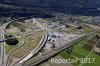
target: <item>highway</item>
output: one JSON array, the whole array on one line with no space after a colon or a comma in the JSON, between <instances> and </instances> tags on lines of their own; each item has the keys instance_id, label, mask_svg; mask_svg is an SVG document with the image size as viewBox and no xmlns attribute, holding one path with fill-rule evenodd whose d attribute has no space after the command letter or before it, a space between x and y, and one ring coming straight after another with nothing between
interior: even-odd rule
<instances>
[{"instance_id":1,"label":"highway","mask_svg":"<svg viewBox=\"0 0 100 66\"><path fill-rule=\"evenodd\" d=\"M82 37L79 37L72 41L61 47L54 50L50 53L47 54L47 55L39 57L39 58L34 60L30 60L22 64L22 66L32 66L36 65L45 60L51 57L65 49L71 46L75 43L80 39L85 36L80 36ZM32 62L32 63L31 64L31 62Z\"/></svg>"},{"instance_id":2,"label":"highway","mask_svg":"<svg viewBox=\"0 0 100 66\"><path fill-rule=\"evenodd\" d=\"M1 49L0 57L1 59L1 63L3 64L0 64L4 66L3 63L4 65L5 55L5 47L4 49L5 43L1 43L0 45ZM4 34L5 32L4 31L7 25L11 23L11 22L11 21L4 24L1 26L0 35L0 40L3 40L4 38Z\"/></svg>"},{"instance_id":3,"label":"highway","mask_svg":"<svg viewBox=\"0 0 100 66\"><path fill-rule=\"evenodd\" d=\"M33 35L33 33L27 33L29 34L25 34L21 36L16 36L4 39L0 40L0 43L4 42L9 39L16 38L25 37L23 36Z\"/></svg>"},{"instance_id":4,"label":"highway","mask_svg":"<svg viewBox=\"0 0 100 66\"><path fill-rule=\"evenodd\" d=\"M5 62L6 59L5 50L4 46L5 48L5 43L3 42L1 43L0 44L0 50L1 48L0 53L0 64L1 66L5 66L4 60ZM24 18L22 17L17 19L16 19L3 24L0 28L0 40L6 39L5 38L4 36L5 30L7 26L8 25L13 22L17 20Z\"/></svg>"},{"instance_id":5,"label":"highway","mask_svg":"<svg viewBox=\"0 0 100 66\"><path fill-rule=\"evenodd\" d=\"M42 56L42 55L34 59L30 59L30 60L22 64L21 66L34 66L42 62L42 61L46 61L44 60L48 59L58 53L62 51L67 49L69 47L73 45L77 42L79 41L84 37L94 35L92 34L96 33L96 31L93 32L86 35L81 36L72 41L61 47L56 49L51 52L47 54Z\"/></svg>"},{"instance_id":6,"label":"highway","mask_svg":"<svg viewBox=\"0 0 100 66\"><path fill-rule=\"evenodd\" d=\"M44 25L39 21L34 18L33 17L33 22L37 23L42 30L43 30L43 35L41 40L36 48L31 51L31 53L26 56L21 58L20 60L10 66L20 66L21 64L29 59L37 53L40 52L38 51L42 49L42 48L46 43L48 36L48 31L45 25Z\"/></svg>"},{"instance_id":7,"label":"highway","mask_svg":"<svg viewBox=\"0 0 100 66\"><path fill-rule=\"evenodd\" d=\"M28 54L28 55L21 58L20 60L13 64L10 65L13 66L20 66L20 65L24 66L28 66L33 65L33 66L45 60L46 59L47 59L58 53L63 50L71 46L81 39L82 38L85 36L81 36L72 41L61 47L56 49L51 53L48 54L44 56L40 56L42 57L33 61L35 62L30 63L29 61L30 61L32 60L26 61L29 59L33 56L39 52L39 50L43 49L42 48L46 43L48 36L48 30L44 24L43 24L38 20L34 18L33 17L33 22L37 23L39 26L43 31L43 36L40 42L37 47L30 52L30 54ZM27 63L28 61L29 63ZM8 23L9 25L9 22ZM1 32L0 31L0 33L1 33ZM24 62L25 62L25 63L24 64ZM8 64L8 66L9 66L9 65Z\"/></svg>"}]
</instances>

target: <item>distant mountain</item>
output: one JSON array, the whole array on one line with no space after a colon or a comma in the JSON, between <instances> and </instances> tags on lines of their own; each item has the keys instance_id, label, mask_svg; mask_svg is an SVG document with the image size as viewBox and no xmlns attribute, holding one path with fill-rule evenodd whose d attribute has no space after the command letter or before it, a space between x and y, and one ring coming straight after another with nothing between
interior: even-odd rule
<instances>
[{"instance_id":1,"label":"distant mountain","mask_svg":"<svg viewBox=\"0 0 100 66\"><path fill-rule=\"evenodd\" d=\"M90 15L100 15L100 0L0 0L0 11L1 13L4 12L8 13L6 12L13 13L33 13L37 14L38 13L42 13L42 14L46 12L47 11L53 12L54 11L68 13L75 14Z\"/></svg>"},{"instance_id":2,"label":"distant mountain","mask_svg":"<svg viewBox=\"0 0 100 66\"><path fill-rule=\"evenodd\" d=\"M13 5L20 6L24 7L22 6L29 7L37 6L40 7L52 7L50 8L59 7L65 8L68 7L76 7L81 8L79 7L89 8L93 8L97 7L95 8L100 7L100 0L0 0L0 3L4 4L8 4Z\"/></svg>"}]
</instances>

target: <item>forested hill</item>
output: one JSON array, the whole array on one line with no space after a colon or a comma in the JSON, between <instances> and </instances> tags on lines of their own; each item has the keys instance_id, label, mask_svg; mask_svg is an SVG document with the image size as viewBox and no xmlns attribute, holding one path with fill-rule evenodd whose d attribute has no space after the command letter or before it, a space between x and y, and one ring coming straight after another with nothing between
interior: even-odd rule
<instances>
[{"instance_id":1,"label":"forested hill","mask_svg":"<svg viewBox=\"0 0 100 66\"><path fill-rule=\"evenodd\" d=\"M32 7L36 6L41 7L53 7L51 8L56 7L60 7L64 8L71 7L75 7L80 8L78 7L91 8L100 7L100 0L0 0L0 3L4 4L8 4L13 5L20 6L24 7L22 6L28 7Z\"/></svg>"},{"instance_id":2,"label":"forested hill","mask_svg":"<svg viewBox=\"0 0 100 66\"><path fill-rule=\"evenodd\" d=\"M0 0L0 13L2 13L6 15L6 14L11 13L18 13L16 14L23 13L27 13L27 14L31 13L38 14L36 13L41 13L43 14L47 11L54 12L52 11L62 12L75 14L90 15L100 15L100 0Z\"/></svg>"}]
</instances>

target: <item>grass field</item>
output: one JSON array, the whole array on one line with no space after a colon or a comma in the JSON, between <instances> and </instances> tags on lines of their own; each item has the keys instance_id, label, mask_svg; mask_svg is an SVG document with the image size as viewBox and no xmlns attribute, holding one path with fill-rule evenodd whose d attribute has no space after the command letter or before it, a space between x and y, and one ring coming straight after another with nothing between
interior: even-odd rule
<instances>
[{"instance_id":1,"label":"grass field","mask_svg":"<svg viewBox=\"0 0 100 66\"><path fill-rule=\"evenodd\" d=\"M15 22L11 24L15 27L17 27L21 29L25 28L27 27L23 25L22 22Z\"/></svg>"},{"instance_id":2,"label":"grass field","mask_svg":"<svg viewBox=\"0 0 100 66\"><path fill-rule=\"evenodd\" d=\"M94 31L94 28L92 28L86 25L83 25L84 33L86 33L86 34L91 32Z\"/></svg>"},{"instance_id":3,"label":"grass field","mask_svg":"<svg viewBox=\"0 0 100 66\"><path fill-rule=\"evenodd\" d=\"M86 58L86 56L91 52L89 51L88 51L82 48L84 45L85 44L88 42L89 38L85 38L83 39L79 42L75 44L77 45L75 45L72 53L70 54L69 54L65 51L61 52L60 55L61 56L66 59L71 58L75 59L75 57L80 58ZM95 52L92 52L92 54L90 54L89 58L95 58L95 59L94 63L93 63L89 64L91 63L86 63L81 66L100 66L100 56L95 54ZM80 60L78 63L71 63L75 66L78 66L80 64Z\"/></svg>"},{"instance_id":4,"label":"grass field","mask_svg":"<svg viewBox=\"0 0 100 66\"><path fill-rule=\"evenodd\" d=\"M26 39L25 43L26 42L21 48L20 48L16 50L13 54L13 56L17 57L15 58L20 58L24 55L26 54L33 49L38 45L40 38L41 40L42 33L37 33L37 35L32 35L34 36L30 35L32 36L27 36ZM21 50L21 51L20 52L20 50Z\"/></svg>"},{"instance_id":5,"label":"grass field","mask_svg":"<svg viewBox=\"0 0 100 66\"><path fill-rule=\"evenodd\" d=\"M76 31L76 27L72 26L71 26L68 28L65 27L61 29L57 29L58 32L62 32L71 33L76 33L74 32L78 33ZM92 28L84 24L83 27L84 33L86 34L91 32L94 31L94 28Z\"/></svg>"},{"instance_id":6,"label":"grass field","mask_svg":"<svg viewBox=\"0 0 100 66\"><path fill-rule=\"evenodd\" d=\"M33 33L36 35L32 35L26 36L25 41L25 43L20 47L13 52L11 53L9 61L10 61L10 63L18 61L18 60L19 59L25 56L31 52L29 51L32 51L39 43L42 37L43 32L41 31L34 31ZM14 59L17 59L16 61L14 61L16 60ZM11 61L11 60L12 60L12 61Z\"/></svg>"},{"instance_id":7,"label":"grass field","mask_svg":"<svg viewBox=\"0 0 100 66\"><path fill-rule=\"evenodd\" d=\"M21 45L22 43L23 42L19 40L23 40L24 42L24 37L20 37L22 38L17 38L19 42L18 43L18 44L13 46L9 45L6 44L5 47L6 54L10 54L8 53L10 52L14 49Z\"/></svg>"},{"instance_id":8,"label":"grass field","mask_svg":"<svg viewBox=\"0 0 100 66\"><path fill-rule=\"evenodd\" d=\"M17 47L15 46L11 46L6 44L5 47L6 54L7 54L12 50Z\"/></svg>"}]
</instances>

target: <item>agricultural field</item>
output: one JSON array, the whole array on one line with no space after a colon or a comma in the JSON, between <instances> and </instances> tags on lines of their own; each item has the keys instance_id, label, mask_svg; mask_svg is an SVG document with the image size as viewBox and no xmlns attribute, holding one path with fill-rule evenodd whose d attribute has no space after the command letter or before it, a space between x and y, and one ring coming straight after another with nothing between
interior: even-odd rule
<instances>
[{"instance_id":1,"label":"agricultural field","mask_svg":"<svg viewBox=\"0 0 100 66\"><path fill-rule=\"evenodd\" d=\"M99 66L99 62L100 56L98 55L93 51L92 52L93 47L96 43L97 42L95 37L93 36L88 36L90 37L85 37L82 39L80 39L82 40L78 42L74 45L73 52L70 54L65 51L61 52L59 55L65 59L69 59L69 58L73 59L80 58L78 59L83 58L95 58L94 63L82 63L84 64L80 63L80 61L77 62L79 63L71 63L75 66L79 66L77 65L85 66ZM89 47L93 46L92 47L92 48ZM81 64L82 64L83 65L81 65Z\"/></svg>"}]
</instances>

